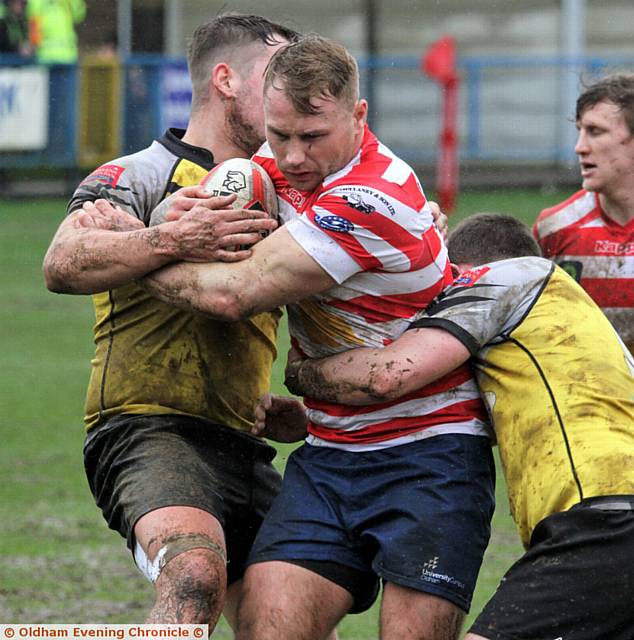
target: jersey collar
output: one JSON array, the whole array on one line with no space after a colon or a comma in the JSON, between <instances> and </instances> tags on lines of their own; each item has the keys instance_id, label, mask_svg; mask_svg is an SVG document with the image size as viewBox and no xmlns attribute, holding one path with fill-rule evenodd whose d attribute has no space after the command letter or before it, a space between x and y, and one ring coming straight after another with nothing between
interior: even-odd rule
<instances>
[{"instance_id":1,"label":"jersey collar","mask_svg":"<svg viewBox=\"0 0 634 640\"><path fill-rule=\"evenodd\" d=\"M157 141L171 152L180 157L189 160L202 167L210 170L215 164L213 154L207 149L191 145L182 141L185 131L184 129L170 128Z\"/></svg>"}]
</instances>

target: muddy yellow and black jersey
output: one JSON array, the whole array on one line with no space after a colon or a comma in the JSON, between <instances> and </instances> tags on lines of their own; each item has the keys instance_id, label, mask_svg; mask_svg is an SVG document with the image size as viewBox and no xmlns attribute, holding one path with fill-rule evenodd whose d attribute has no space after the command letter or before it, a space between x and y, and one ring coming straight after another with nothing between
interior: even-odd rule
<instances>
[{"instance_id":1,"label":"muddy yellow and black jersey","mask_svg":"<svg viewBox=\"0 0 634 640\"><path fill-rule=\"evenodd\" d=\"M547 259L528 257L495 262L473 269L459 277L412 327L445 328L470 350L480 390L491 415L507 483L512 512L526 546L534 528L547 515L566 510L581 500L594 496L634 494L634 360L601 310L568 274Z\"/></svg>"},{"instance_id":2,"label":"muddy yellow and black jersey","mask_svg":"<svg viewBox=\"0 0 634 640\"><path fill-rule=\"evenodd\" d=\"M155 299L134 283L93 296L96 318L94 333L96 348L87 395L85 420L88 429L110 417L121 414L155 414L178 413L202 417L210 421L247 431L252 423L254 407L259 397L269 389L271 365L276 355L275 343L279 312L260 314L246 321L231 323L212 320L171 306ZM135 215L147 225L152 211L162 199L179 188L196 184L215 165L210 152L181 142L182 132L170 130L148 148L138 153L120 158L98 168L80 184L69 203L69 212L79 208L84 201L104 198Z\"/></svg>"}]
</instances>

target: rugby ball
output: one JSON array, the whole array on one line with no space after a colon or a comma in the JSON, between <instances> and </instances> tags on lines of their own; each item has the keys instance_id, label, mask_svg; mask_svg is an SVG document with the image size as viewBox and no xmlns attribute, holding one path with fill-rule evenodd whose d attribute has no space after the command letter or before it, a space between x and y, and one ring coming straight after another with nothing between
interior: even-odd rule
<instances>
[{"instance_id":1,"label":"rugby ball","mask_svg":"<svg viewBox=\"0 0 634 640\"><path fill-rule=\"evenodd\" d=\"M248 159L240 158L235 158L222 162L215 167L202 179L201 184L206 192L213 196L225 196L237 193L237 197L232 206L237 209L253 209L267 212L271 218L277 218L278 214L277 198L272 180L263 168L258 164Z\"/></svg>"},{"instance_id":2,"label":"rugby ball","mask_svg":"<svg viewBox=\"0 0 634 640\"><path fill-rule=\"evenodd\" d=\"M212 196L225 196L237 194L237 199L230 205L236 209L258 210L267 212L271 218L278 219L278 204L274 186L270 177L262 167L249 159L241 158L233 158L220 163L209 172L200 182L205 192ZM172 195L158 205L152 212L150 222L151 226L159 224L165 221L165 217L170 207Z\"/></svg>"}]
</instances>

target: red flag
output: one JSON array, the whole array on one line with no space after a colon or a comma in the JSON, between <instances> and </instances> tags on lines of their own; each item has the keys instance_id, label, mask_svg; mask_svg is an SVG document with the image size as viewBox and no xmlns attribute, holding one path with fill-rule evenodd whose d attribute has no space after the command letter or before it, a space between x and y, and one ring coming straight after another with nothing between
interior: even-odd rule
<instances>
[{"instance_id":1,"label":"red flag","mask_svg":"<svg viewBox=\"0 0 634 640\"><path fill-rule=\"evenodd\" d=\"M440 84L443 91L443 104L442 127L439 143L439 150L437 166L436 187L441 208L445 213L449 213L454 209L458 185L457 126L458 74L456 68L455 40L446 35L429 47L421 59L421 70Z\"/></svg>"},{"instance_id":2,"label":"red flag","mask_svg":"<svg viewBox=\"0 0 634 640\"><path fill-rule=\"evenodd\" d=\"M455 60L455 41L452 37L444 36L429 47L425 53L421 60L421 67L422 71L432 78L443 84L457 80L457 76Z\"/></svg>"}]
</instances>

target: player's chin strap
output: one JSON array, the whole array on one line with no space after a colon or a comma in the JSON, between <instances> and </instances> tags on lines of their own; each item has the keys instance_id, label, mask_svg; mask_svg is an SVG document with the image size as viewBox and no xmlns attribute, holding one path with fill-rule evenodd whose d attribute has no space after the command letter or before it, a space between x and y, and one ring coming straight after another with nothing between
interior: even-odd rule
<instances>
[{"instance_id":1,"label":"player's chin strap","mask_svg":"<svg viewBox=\"0 0 634 640\"><path fill-rule=\"evenodd\" d=\"M157 580L162 570L172 559L181 554L194 549L207 549L219 556L222 562L226 564L226 557L225 550L208 536L204 534L177 534L167 540L164 546L159 551L151 562L142 547L138 542L135 544L134 555L135 562L143 574L153 583Z\"/></svg>"}]
</instances>

